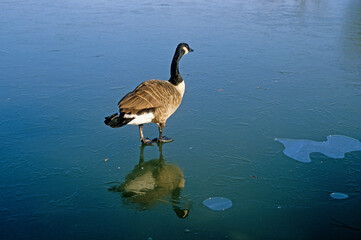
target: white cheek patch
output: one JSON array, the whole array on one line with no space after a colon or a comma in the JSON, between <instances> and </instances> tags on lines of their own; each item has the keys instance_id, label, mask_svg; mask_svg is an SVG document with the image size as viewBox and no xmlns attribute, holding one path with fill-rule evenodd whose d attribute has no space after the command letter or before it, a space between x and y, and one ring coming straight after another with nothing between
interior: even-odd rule
<instances>
[{"instance_id":1,"label":"white cheek patch","mask_svg":"<svg viewBox=\"0 0 361 240\"><path fill-rule=\"evenodd\" d=\"M185 51L184 55L185 55L189 52L187 48L185 47L183 47L184 52Z\"/></svg>"},{"instance_id":2,"label":"white cheek patch","mask_svg":"<svg viewBox=\"0 0 361 240\"><path fill-rule=\"evenodd\" d=\"M152 113L144 113L140 115L132 114L125 114L124 117L127 118L134 118L133 120L128 123L128 124L133 125L138 125L147 123L151 123L154 117L154 114Z\"/></svg>"}]
</instances>

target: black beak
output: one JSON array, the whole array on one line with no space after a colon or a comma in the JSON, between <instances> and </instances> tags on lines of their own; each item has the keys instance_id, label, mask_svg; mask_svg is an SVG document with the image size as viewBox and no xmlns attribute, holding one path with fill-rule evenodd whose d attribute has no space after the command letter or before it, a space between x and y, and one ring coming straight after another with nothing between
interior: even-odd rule
<instances>
[{"instance_id":1,"label":"black beak","mask_svg":"<svg viewBox=\"0 0 361 240\"><path fill-rule=\"evenodd\" d=\"M190 48L189 47L189 52L193 52L194 50Z\"/></svg>"}]
</instances>

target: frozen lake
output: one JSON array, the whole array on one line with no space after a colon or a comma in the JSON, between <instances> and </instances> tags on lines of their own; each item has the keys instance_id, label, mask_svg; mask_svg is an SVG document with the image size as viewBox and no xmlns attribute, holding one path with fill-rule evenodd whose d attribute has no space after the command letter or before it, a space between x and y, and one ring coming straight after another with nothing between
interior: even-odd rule
<instances>
[{"instance_id":1,"label":"frozen lake","mask_svg":"<svg viewBox=\"0 0 361 240\"><path fill-rule=\"evenodd\" d=\"M361 0L336 0L174 1L155 1L75 0L56 1L34 0L1 0L0 8L0 239L233 239L361 239L361 151L347 152L344 158L332 158L314 151L308 163L297 161L283 154L284 146L274 139L301 139L323 142L330 135L342 135L361 141ZM140 83L149 79L169 79L170 64L176 47L179 42L187 42L194 51L181 59L180 71L185 81L186 89L182 104L166 124L165 135L174 138L174 142L146 147L140 147L138 128L134 126L112 129L104 125L104 117L117 112L117 102ZM201 203L212 196L232 200L225 211L213 211ZM156 124L144 126L145 136L152 138L158 135ZM348 199L333 199L331 193L347 194ZM151 191L134 191L140 186Z\"/></svg>"}]
</instances>

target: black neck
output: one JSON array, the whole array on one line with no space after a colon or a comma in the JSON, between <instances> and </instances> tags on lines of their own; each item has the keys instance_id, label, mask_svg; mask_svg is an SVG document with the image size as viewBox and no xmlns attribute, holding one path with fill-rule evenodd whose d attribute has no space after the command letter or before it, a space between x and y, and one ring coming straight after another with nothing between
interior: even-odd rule
<instances>
[{"instance_id":1,"label":"black neck","mask_svg":"<svg viewBox=\"0 0 361 240\"><path fill-rule=\"evenodd\" d=\"M177 85L183 81L182 77L179 72L179 62L182 56L183 55L179 52L181 51L176 51L176 52L173 58L171 66L171 76L169 80L173 85Z\"/></svg>"}]
</instances>

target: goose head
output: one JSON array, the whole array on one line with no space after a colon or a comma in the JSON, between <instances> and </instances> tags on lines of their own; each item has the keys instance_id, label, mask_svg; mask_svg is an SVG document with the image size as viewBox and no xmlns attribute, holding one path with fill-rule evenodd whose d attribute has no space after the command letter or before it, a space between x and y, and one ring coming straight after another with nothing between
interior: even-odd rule
<instances>
[{"instance_id":1,"label":"goose head","mask_svg":"<svg viewBox=\"0 0 361 240\"><path fill-rule=\"evenodd\" d=\"M193 52L193 48L192 50L187 43L181 43L179 44L178 45L176 51L178 54L179 52L179 55L182 55L180 56L188 54L189 52Z\"/></svg>"}]
</instances>

